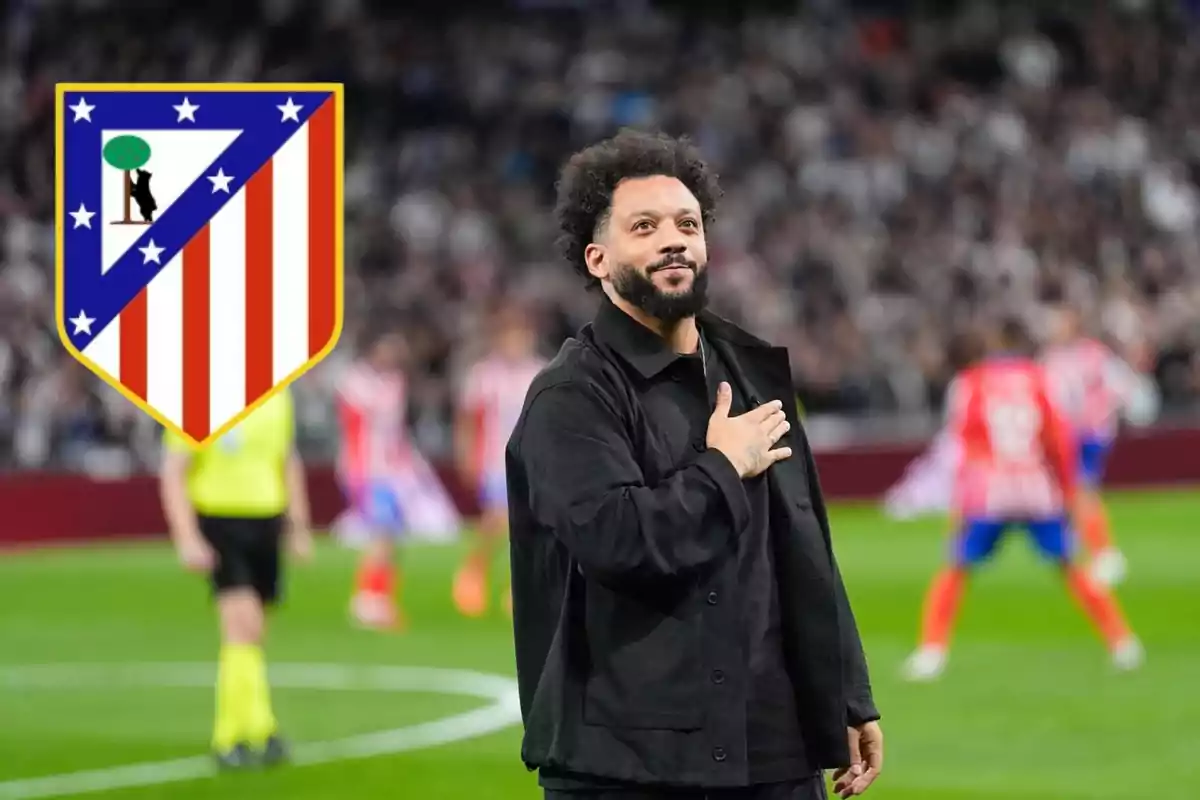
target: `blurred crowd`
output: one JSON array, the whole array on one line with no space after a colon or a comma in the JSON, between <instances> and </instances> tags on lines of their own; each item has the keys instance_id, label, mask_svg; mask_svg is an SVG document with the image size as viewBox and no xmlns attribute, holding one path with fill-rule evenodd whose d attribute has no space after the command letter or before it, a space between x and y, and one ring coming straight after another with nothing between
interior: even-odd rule
<instances>
[{"instance_id":1,"label":"blurred crowd","mask_svg":"<svg viewBox=\"0 0 1200 800\"><path fill-rule=\"evenodd\" d=\"M953 367L950 345L969 325L1017 312L1039 333L1049 305L1065 300L1082 308L1096 333L1157 379L1167 412L1187 413L1200 400L1200 108L1191 95L1200 80L1195 4L1139 1L1064 4L1051 16L1046 4L926 2L924 11L886 12L904 4L808 2L800 12L711 20L641 2L500 11L443 19L360 0L263 0L190 7L139 0L24 0L7 4L0 78L0 454L25 465L91 465L154 458L154 425L73 363L58 344L53 322L54 82L64 80L145 81L336 80L347 84L346 208L347 324L341 347L298 387L305 435L313 447L329 441L331 384L351 352L357 323L385 311L405 324L416 360L411 373L414 430L432 455L445 452L457 377L479 348L481 314L496 297L510 297L537 310L547 352L590 317L595 301L555 255L550 207L556 168L565 155L628 124L690 133L723 177L726 195L716 230L709 231L714 306L766 338L788 346L806 413L878 419L933 416Z\"/></svg>"}]
</instances>

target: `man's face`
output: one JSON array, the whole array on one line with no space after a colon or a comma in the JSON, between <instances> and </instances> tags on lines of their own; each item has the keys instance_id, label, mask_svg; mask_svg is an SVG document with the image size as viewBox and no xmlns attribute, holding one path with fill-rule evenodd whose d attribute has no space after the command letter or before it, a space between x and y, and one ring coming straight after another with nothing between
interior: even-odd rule
<instances>
[{"instance_id":1,"label":"man's face","mask_svg":"<svg viewBox=\"0 0 1200 800\"><path fill-rule=\"evenodd\" d=\"M406 352L405 341L399 333L391 332L378 339L373 348L372 359L376 368L382 372L398 371L402 366Z\"/></svg>"},{"instance_id":2,"label":"man's face","mask_svg":"<svg viewBox=\"0 0 1200 800\"><path fill-rule=\"evenodd\" d=\"M1059 308L1054 312L1051 339L1058 344L1070 343L1078 334L1080 326L1078 316L1073 309L1065 308Z\"/></svg>"},{"instance_id":3,"label":"man's face","mask_svg":"<svg viewBox=\"0 0 1200 800\"><path fill-rule=\"evenodd\" d=\"M531 324L525 319L513 316L502 319L498 325L494 342L496 350L502 357L513 360L517 360L529 356L534 350L536 346L536 337Z\"/></svg>"},{"instance_id":4,"label":"man's face","mask_svg":"<svg viewBox=\"0 0 1200 800\"><path fill-rule=\"evenodd\" d=\"M698 313L705 306L707 282L707 252L700 204L689 189L678 179L665 176L652 176L623 180L614 190L609 220L586 254L590 274L610 283L616 294L657 320L669 324Z\"/></svg>"}]
</instances>

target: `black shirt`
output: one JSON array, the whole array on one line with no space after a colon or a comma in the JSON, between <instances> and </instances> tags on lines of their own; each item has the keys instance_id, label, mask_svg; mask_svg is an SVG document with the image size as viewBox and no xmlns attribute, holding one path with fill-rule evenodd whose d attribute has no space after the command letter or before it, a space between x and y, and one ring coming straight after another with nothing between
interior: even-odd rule
<instances>
[{"instance_id":1,"label":"black shirt","mask_svg":"<svg viewBox=\"0 0 1200 800\"><path fill-rule=\"evenodd\" d=\"M736 552L729 552L730 568L735 571L738 601L728 622L739 627L742 648L712 653L707 660L708 680L726 695L726 713L739 719L744 735L744 757L748 784L775 783L808 778L815 772L806 759L793 688L785 667L781 635L778 585L774 566L770 530L770 497L765 475L742 481L749 507L749 523L738 533L730 529L730 540L736 542ZM652 428L666 439L659 444L670 452L706 451L707 428L720 382L729 382L733 390L731 416L748 412L748 401L712 344L702 336L702 352L682 356L671 351L660 337L606 301L597 322L608 342L620 353L636 363L642 377L636 393ZM549 789L582 791L621 786L613 781L541 771L541 784Z\"/></svg>"},{"instance_id":2,"label":"black shirt","mask_svg":"<svg viewBox=\"0 0 1200 800\"><path fill-rule=\"evenodd\" d=\"M751 523L738 539L738 580L742 590L742 610L746 633L746 656L748 675L746 722L747 761L750 782L756 784L794 779L812 773L804 758L802 738L792 685L786 671L782 646L779 596L770 535L770 498L765 474L743 480L751 512ZM721 382L728 382L734 388L730 415L740 415L752 409L712 346L705 346L709 402L715 404L717 388ZM707 430L707 416L703 424Z\"/></svg>"}]
</instances>

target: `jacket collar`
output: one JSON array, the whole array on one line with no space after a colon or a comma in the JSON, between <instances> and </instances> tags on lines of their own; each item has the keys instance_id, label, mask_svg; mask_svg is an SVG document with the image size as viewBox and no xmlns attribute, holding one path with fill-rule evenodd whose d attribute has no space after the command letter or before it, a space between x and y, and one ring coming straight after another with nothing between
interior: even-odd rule
<instances>
[{"instance_id":1,"label":"jacket collar","mask_svg":"<svg viewBox=\"0 0 1200 800\"><path fill-rule=\"evenodd\" d=\"M592 327L597 340L615 351L645 378L653 378L681 356L668 348L661 337L615 305L607 296L602 294L599 307ZM756 348L771 348L768 343L750 334L727 320L707 310L701 312L697 319L700 328L707 338L725 341L735 345Z\"/></svg>"},{"instance_id":2,"label":"jacket collar","mask_svg":"<svg viewBox=\"0 0 1200 800\"><path fill-rule=\"evenodd\" d=\"M645 378L653 378L681 356L669 348L661 337L615 305L606 295L602 294L599 307L593 325L593 330L597 340L617 353Z\"/></svg>"}]
</instances>

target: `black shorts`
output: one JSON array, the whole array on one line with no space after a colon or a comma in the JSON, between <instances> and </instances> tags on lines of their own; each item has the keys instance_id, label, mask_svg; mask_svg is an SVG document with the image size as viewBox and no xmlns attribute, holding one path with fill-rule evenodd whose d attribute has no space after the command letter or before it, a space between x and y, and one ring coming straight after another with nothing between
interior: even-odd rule
<instances>
[{"instance_id":1,"label":"black shorts","mask_svg":"<svg viewBox=\"0 0 1200 800\"><path fill-rule=\"evenodd\" d=\"M280 578L280 553L283 524L283 516L261 518L227 517L199 515L198 519L201 532L214 549L217 557L217 563L211 575L211 582L215 595L229 589L252 588L266 605L273 604L278 599Z\"/></svg>"}]
</instances>

